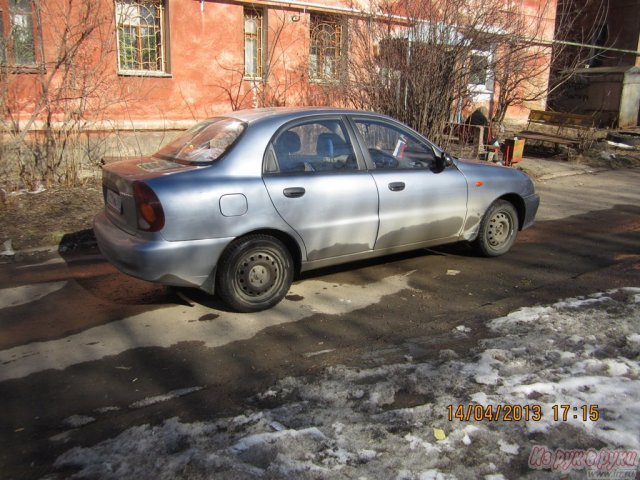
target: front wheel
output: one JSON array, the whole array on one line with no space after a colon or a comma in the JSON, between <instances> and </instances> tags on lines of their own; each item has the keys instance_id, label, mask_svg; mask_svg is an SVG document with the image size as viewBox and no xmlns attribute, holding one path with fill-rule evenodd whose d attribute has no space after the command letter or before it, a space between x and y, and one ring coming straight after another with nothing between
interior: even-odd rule
<instances>
[{"instance_id":1,"label":"front wheel","mask_svg":"<svg viewBox=\"0 0 640 480\"><path fill-rule=\"evenodd\" d=\"M518 218L516 210L512 204L504 200L498 200L491 205L483 217L475 244L479 251L485 256L492 257L503 255L509 251L516 239L518 228Z\"/></svg>"},{"instance_id":2,"label":"front wheel","mask_svg":"<svg viewBox=\"0 0 640 480\"><path fill-rule=\"evenodd\" d=\"M254 312L270 308L280 302L288 291L293 279L293 262L289 252L282 242L272 236L256 234L237 239L226 250L219 261L216 279L216 292L221 300L238 312Z\"/></svg>"}]
</instances>

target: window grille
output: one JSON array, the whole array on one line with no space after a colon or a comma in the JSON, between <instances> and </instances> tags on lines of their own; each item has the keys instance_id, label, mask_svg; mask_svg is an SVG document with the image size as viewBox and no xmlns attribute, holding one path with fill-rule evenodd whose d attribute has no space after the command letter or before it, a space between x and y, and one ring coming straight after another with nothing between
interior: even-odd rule
<instances>
[{"instance_id":1,"label":"window grille","mask_svg":"<svg viewBox=\"0 0 640 480\"><path fill-rule=\"evenodd\" d=\"M116 5L116 12L118 43L118 66L120 71L167 72L167 63L166 56L164 7L162 1L156 0L117 0Z\"/></svg>"},{"instance_id":2,"label":"window grille","mask_svg":"<svg viewBox=\"0 0 640 480\"><path fill-rule=\"evenodd\" d=\"M245 56L244 67L244 76L248 78L261 78L263 73L263 40L263 12L250 8L244 8L244 52Z\"/></svg>"},{"instance_id":3,"label":"window grille","mask_svg":"<svg viewBox=\"0 0 640 480\"><path fill-rule=\"evenodd\" d=\"M310 30L310 50L309 67L310 79L315 80L326 81L337 80L340 72L340 66L342 55L342 39L343 31L342 24L334 18L321 15L311 15Z\"/></svg>"},{"instance_id":4,"label":"window grille","mask_svg":"<svg viewBox=\"0 0 640 480\"><path fill-rule=\"evenodd\" d=\"M2 0L0 3L0 62L8 62L14 65L34 65L36 61L34 34L33 11L33 4L31 0Z\"/></svg>"}]
</instances>

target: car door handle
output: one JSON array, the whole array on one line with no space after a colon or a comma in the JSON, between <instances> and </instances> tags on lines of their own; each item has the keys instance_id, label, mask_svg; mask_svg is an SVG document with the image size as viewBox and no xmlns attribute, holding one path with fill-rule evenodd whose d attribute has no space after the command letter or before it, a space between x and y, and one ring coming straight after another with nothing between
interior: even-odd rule
<instances>
[{"instance_id":1,"label":"car door handle","mask_svg":"<svg viewBox=\"0 0 640 480\"><path fill-rule=\"evenodd\" d=\"M297 198L302 197L305 193L306 192L304 188L300 187L291 187L289 188L285 188L283 191L284 196L290 198Z\"/></svg>"},{"instance_id":2,"label":"car door handle","mask_svg":"<svg viewBox=\"0 0 640 480\"><path fill-rule=\"evenodd\" d=\"M404 190L405 186L405 183L403 182L392 182L388 184L388 188L392 191L400 191Z\"/></svg>"}]
</instances>

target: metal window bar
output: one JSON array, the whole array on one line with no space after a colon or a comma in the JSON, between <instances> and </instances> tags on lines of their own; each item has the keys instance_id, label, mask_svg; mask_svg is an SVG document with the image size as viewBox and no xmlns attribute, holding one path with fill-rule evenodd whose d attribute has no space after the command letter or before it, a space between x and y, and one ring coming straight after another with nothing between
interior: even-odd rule
<instances>
[{"instance_id":1,"label":"metal window bar","mask_svg":"<svg viewBox=\"0 0 640 480\"><path fill-rule=\"evenodd\" d=\"M245 56L244 69L244 76L248 78L261 78L263 72L262 57L263 15L260 11L250 8L244 8L244 52Z\"/></svg>"},{"instance_id":2,"label":"metal window bar","mask_svg":"<svg viewBox=\"0 0 640 480\"><path fill-rule=\"evenodd\" d=\"M164 8L161 1L118 1L117 6L118 50L118 64L120 70L149 71L167 71L164 36Z\"/></svg>"},{"instance_id":3,"label":"metal window bar","mask_svg":"<svg viewBox=\"0 0 640 480\"><path fill-rule=\"evenodd\" d=\"M0 8L0 62L5 64L6 60L6 56L4 34L4 12L2 8Z\"/></svg>"},{"instance_id":4,"label":"metal window bar","mask_svg":"<svg viewBox=\"0 0 640 480\"><path fill-rule=\"evenodd\" d=\"M322 16L311 16L311 23L310 66L310 78L317 80L333 80L337 79L339 71L339 65L342 54L342 25L333 19Z\"/></svg>"}]
</instances>

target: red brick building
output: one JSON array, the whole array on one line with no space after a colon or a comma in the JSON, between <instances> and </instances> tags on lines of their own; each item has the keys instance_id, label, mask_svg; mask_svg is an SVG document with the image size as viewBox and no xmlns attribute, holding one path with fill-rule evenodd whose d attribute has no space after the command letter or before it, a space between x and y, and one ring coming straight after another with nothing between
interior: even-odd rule
<instances>
[{"instance_id":1,"label":"red brick building","mask_svg":"<svg viewBox=\"0 0 640 480\"><path fill-rule=\"evenodd\" d=\"M547 86L557 0L415 1L349 0L0 0L0 121L3 143L11 145L0 164L0 177L15 175L16 163L7 167L8 159L31 158L20 162L35 165L27 176L21 171L22 183L35 182L63 164L95 165L102 157L151 153L171 137L173 131L186 128L196 121L234 109L284 105L359 105L344 94L346 85L357 93L360 84L353 71L354 60L369 55L373 60L369 67L383 82L392 83L407 103L407 80L397 81L392 65L377 62L384 45L401 46L395 55L406 56L416 44L443 52L464 45L472 35L481 41L455 62L467 65L465 71L452 69L451 82L462 83L465 96L447 104L450 120L458 121L480 105L495 113L502 90L497 73L503 51L490 40L500 37L503 44L532 43L540 50L531 72L519 75L543 92ZM525 121L529 108L544 108L544 95L507 109L507 121ZM492 23L506 12L513 16L500 27ZM387 44L367 34L376 29L387 37ZM453 15L442 8L447 2L459 9ZM74 157L69 159L71 136L76 143ZM29 144L30 139L40 140L44 147ZM521 28L504 29L513 21Z\"/></svg>"},{"instance_id":2,"label":"red brick building","mask_svg":"<svg viewBox=\"0 0 640 480\"><path fill-rule=\"evenodd\" d=\"M131 126L166 126L178 121L190 121L235 108L268 105L294 105L332 102L332 84L345 74L350 28L372 12L369 5L336 0L299 1L127 0L96 0L85 2L70 0L0 0L1 25L4 43L0 53L6 75L10 76L5 96L13 115L24 114L37 107L38 86L37 72L43 68L50 72L60 55L61 36L83 35L82 28L73 22L83 21L83 5L91 8L95 27L89 32L91 39L81 46L83 61L100 64L90 74L104 85L98 89L85 88L88 95L100 96L104 106L97 109L100 119ZM491 72L477 71L490 64L485 59L496 52L474 52L476 86L471 89L478 101L489 101L494 92ZM543 0L520 1L523 15L538 15ZM547 12L549 28L537 33L548 37L552 35L553 15ZM402 12L395 16L401 21Z\"/></svg>"}]
</instances>

